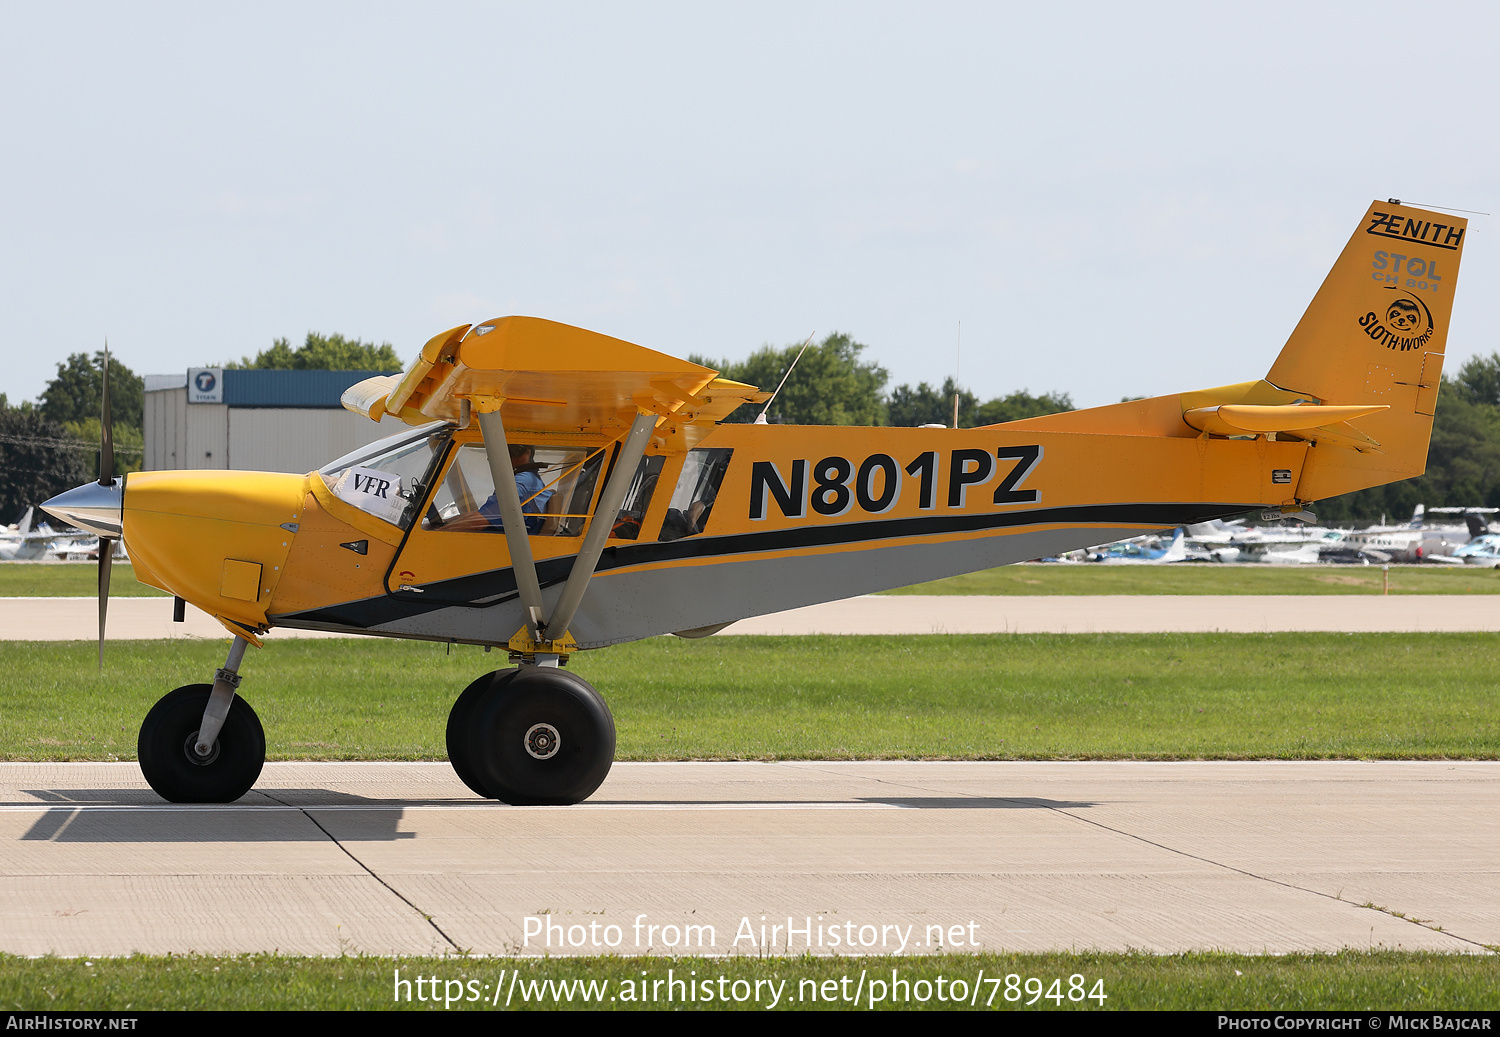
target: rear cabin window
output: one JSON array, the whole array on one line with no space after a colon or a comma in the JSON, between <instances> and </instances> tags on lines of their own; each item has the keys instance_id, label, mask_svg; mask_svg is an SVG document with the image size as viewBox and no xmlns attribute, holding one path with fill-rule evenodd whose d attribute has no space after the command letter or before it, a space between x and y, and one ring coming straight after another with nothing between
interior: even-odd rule
<instances>
[{"instance_id":1,"label":"rear cabin window","mask_svg":"<svg viewBox=\"0 0 1500 1037\"><path fill-rule=\"evenodd\" d=\"M650 506L665 460L664 455L643 457L640 461L617 518L614 523L610 536L617 539L634 540L639 539L642 521Z\"/></svg>"},{"instance_id":2,"label":"rear cabin window","mask_svg":"<svg viewBox=\"0 0 1500 1037\"><path fill-rule=\"evenodd\" d=\"M733 450L721 448L690 450L686 458L662 524L659 540L670 541L696 535L705 529Z\"/></svg>"}]
</instances>

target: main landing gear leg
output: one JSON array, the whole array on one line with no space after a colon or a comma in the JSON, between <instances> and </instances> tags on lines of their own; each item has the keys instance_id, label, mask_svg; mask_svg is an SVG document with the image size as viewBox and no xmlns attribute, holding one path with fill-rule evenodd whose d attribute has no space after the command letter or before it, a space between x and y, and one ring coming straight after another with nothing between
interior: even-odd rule
<instances>
[{"instance_id":1,"label":"main landing gear leg","mask_svg":"<svg viewBox=\"0 0 1500 1037\"><path fill-rule=\"evenodd\" d=\"M523 663L516 669L492 672L471 684L458 699L450 714L446 737L450 760L459 778L478 795L513 804L572 804L584 800L598 788L611 769L617 734L609 708L592 685L561 668L557 647L577 647L568 633L659 417L654 413L637 413L623 440L567 579L550 617L545 610L519 497L501 488L515 482L504 462L509 452L504 424L497 409L478 415L526 624L510 641L512 660Z\"/></svg>"},{"instance_id":2,"label":"main landing gear leg","mask_svg":"<svg viewBox=\"0 0 1500 1037\"><path fill-rule=\"evenodd\" d=\"M240 798L252 787L264 764L265 744L263 728L253 709L242 699L234 703L240 679L238 672L248 642L237 636L223 668L216 672L214 684L184 685L160 699L143 721L138 741L138 755L142 772L151 787L167 801L183 803L228 803Z\"/></svg>"}]
</instances>

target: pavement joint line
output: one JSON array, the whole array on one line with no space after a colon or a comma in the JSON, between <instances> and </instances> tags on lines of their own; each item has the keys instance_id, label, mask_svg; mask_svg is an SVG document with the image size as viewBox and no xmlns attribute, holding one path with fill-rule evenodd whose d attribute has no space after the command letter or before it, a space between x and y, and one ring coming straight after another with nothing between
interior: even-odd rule
<instances>
[{"instance_id":1,"label":"pavement joint line","mask_svg":"<svg viewBox=\"0 0 1500 1037\"><path fill-rule=\"evenodd\" d=\"M1258 874L1248 870L1164 844L1140 835L1071 813L1066 809L1048 807L1072 819L1143 843L1150 846L1260 881L1272 884L1364 910L1371 910L1404 920L1419 927L1434 931L1479 949L1488 950L1488 946L1481 941L1462 936L1446 928L1425 924L1427 920L1417 920L1370 903L1356 904L1337 895Z\"/></svg>"},{"instance_id":2,"label":"pavement joint line","mask_svg":"<svg viewBox=\"0 0 1500 1037\"><path fill-rule=\"evenodd\" d=\"M464 953L436 922L432 916L423 911L409 899L392 886L346 847L335 837L315 818L305 808L293 807L304 816L315 826L339 849L377 882L423 918L456 953Z\"/></svg>"},{"instance_id":3,"label":"pavement joint line","mask_svg":"<svg viewBox=\"0 0 1500 1037\"><path fill-rule=\"evenodd\" d=\"M1466 939L1456 935L1444 927L1432 924L1432 920L1417 918L1401 912L1376 904L1371 900L1357 906L1363 909L1372 910L1416 925L1431 931L1454 937L1461 940ZM1491 953L1496 953L1496 948L1491 945L1479 943L1478 945L1483 947ZM1477 943L1477 941L1470 940L1465 942ZM1337 899L1342 900L1341 894Z\"/></svg>"},{"instance_id":4,"label":"pavement joint line","mask_svg":"<svg viewBox=\"0 0 1500 1037\"><path fill-rule=\"evenodd\" d=\"M1012 802L1029 804L1039 806L1079 822L1140 842L1158 849L1253 879L1323 898L1363 910L1372 910L1407 922L1492 953L1495 949L1490 945L1458 934L1447 928L1431 924L1432 919L1417 919L1371 902L1359 904L1343 899L1341 893L1336 895L1258 874L1220 861L1198 855L1104 823L1072 813L1068 809L1051 805L1044 800L1033 797L990 797ZM876 782L938 795L936 790L882 777L871 779ZM965 798L981 798L957 789L954 795Z\"/></svg>"}]
</instances>

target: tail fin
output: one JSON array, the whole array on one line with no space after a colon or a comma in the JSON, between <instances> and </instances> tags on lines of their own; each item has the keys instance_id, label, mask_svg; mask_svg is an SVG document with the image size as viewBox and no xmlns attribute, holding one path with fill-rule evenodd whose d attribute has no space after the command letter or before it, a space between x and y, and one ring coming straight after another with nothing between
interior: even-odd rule
<instances>
[{"instance_id":1,"label":"tail fin","mask_svg":"<svg viewBox=\"0 0 1500 1037\"><path fill-rule=\"evenodd\" d=\"M1389 409L1357 418L1357 429L1377 443L1376 451L1358 451L1331 442L1312 446L1295 496L1301 500L1315 500L1423 474L1467 220L1392 203L1373 203L1286 344L1266 379L1275 386L1334 406L1386 405Z\"/></svg>"},{"instance_id":2,"label":"tail fin","mask_svg":"<svg viewBox=\"0 0 1500 1037\"><path fill-rule=\"evenodd\" d=\"M1184 539L1184 527L1178 527L1174 532L1173 538L1168 548L1161 557L1162 562L1173 562L1186 560L1186 547Z\"/></svg>"}]
</instances>

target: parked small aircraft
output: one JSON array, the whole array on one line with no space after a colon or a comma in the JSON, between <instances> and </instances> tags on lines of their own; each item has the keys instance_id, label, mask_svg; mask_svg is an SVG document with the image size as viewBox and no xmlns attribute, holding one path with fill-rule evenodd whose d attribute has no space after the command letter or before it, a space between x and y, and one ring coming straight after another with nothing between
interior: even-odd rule
<instances>
[{"instance_id":1,"label":"parked small aircraft","mask_svg":"<svg viewBox=\"0 0 1500 1037\"><path fill-rule=\"evenodd\" d=\"M345 406L376 421L388 413L415 427L302 476L228 471L154 471L114 480L106 397L101 479L48 501L52 514L129 544L136 575L217 617L235 638L213 684L190 684L166 695L146 716L138 741L142 772L171 801L232 801L253 786L264 758L264 731L249 703L236 699L244 650L278 626L506 647L516 667L478 677L455 701L446 738L455 771L478 794L515 803L575 803L595 791L612 765L616 728L601 696L563 666L573 652L670 632L699 637L738 619L1042 556L1268 507L1299 514L1311 501L1423 473L1466 221L1392 202L1372 204L1265 379L972 429L812 427L720 423L734 408L768 395L690 362L578 328L522 316L446 330L429 341L403 375L367 379L344 394ZM110 562L100 553L101 654Z\"/></svg>"},{"instance_id":2,"label":"parked small aircraft","mask_svg":"<svg viewBox=\"0 0 1500 1037\"><path fill-rule=\"evenodd\" d=\"M1321 559L1324 542L1316 539L1290 539L1284 538L1244 542L1239 547L1239 555L1232 560L1239 563L1252 563L1276 565L1301 565L1317 563Z\"/></svg>"},{"instance_id":3,"label":"parked small aircraft","mask_svg":"<svg viewBox=\"0 0 1500 1037\"><path fill-rule=\"evenodd\" d=\"M87 541L97 540L93 533L61 533L53 531L45 521L33 526L34 508L28 507L14 529L0 530L0 560L41 560L60 549Z\"/></svg>"},{"instance_id":4,"label":"parked small aircraft","mask_svg":"<svg viewBox=\"0 0 1500 1037\"><path fill-rule=\"evenodd\" d=\"M1179 527L1168 544L1163 545L1157 535L1110 544L1086 553L1085 560L1092 563L1113 565L1132 564L1167 564L1188 560L1183 529Z\"/></svg>"},{"instance_id":5,"label":"parked small aircraft","mask_svg":"<svg viewBox=\"0 0 1500 1037\"><path fill-rule=\"evenodd\" d=\"M1283 564L1305 564L1318 562L1328 547L1336 544L1343 534L1325 527L1248 527L1221 522L1207 522L1189 526L1186 548L1189 560L1222 563Z\"/></svg>"},{"instance_id":6,"label":"parked small aircraft","mask_svg":"<svg viewBox=\"0 0 1500 1037\"><path fill-rule=\"evenodd\" d=\"M1462 564L1487 568L1500 568L1500 534L1484 533L1474 538L1454 551L1454 558Z\"/></svg>"},{"instance_id":7,"label":"parked small aircraft","mask_svg":"<svg viewBox=\"0 0 1500 1037\"><path fill-rule=\"evenodd\" d=\"M1471 534L1462 532L1462 527L1431 527L1426 524L1426 507L1417 503L1408 524L1396 526L1380 525L1346 533L1344 537L1344 546L1384 554L1394 563L1415 564L1424 562L1454 563L1454 550L1469 540ZM1434 511L1450 512L1459 509L1444 509Z\"/></svg>"}]
</instances>

